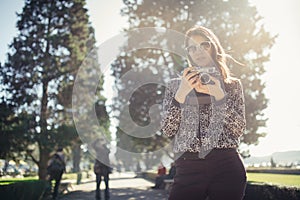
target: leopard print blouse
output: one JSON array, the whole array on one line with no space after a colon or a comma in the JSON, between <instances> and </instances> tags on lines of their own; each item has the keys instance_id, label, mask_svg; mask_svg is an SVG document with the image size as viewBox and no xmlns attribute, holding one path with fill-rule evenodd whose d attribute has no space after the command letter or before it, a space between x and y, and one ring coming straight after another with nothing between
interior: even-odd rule
<instances>
[{"instance_id":1,"label":"leopard print blouse","mask_svg":"<svg viewBox=\"0 0 300 200\"><path fill-rule=\"evenodd\" d=\"M245 131L246 126L245 115L245 108L243 90L240 80L236 79L232 80L231 83L223 85L225 96L221 101L215 101L213 97L209 96L211 101L207 103L197 103L199 98L194 89L187 97L185 103L179 104L174 98L176 92L180 83L180 79L176 78L171 80L168 84L165 93L165 97L163 103L163 108L162 133L170 137L175 135L173 149L175 153L184 152L197 152L206 151L215 148L236 148L239 144L239 138Z\"/></svg>"}]
</instances>

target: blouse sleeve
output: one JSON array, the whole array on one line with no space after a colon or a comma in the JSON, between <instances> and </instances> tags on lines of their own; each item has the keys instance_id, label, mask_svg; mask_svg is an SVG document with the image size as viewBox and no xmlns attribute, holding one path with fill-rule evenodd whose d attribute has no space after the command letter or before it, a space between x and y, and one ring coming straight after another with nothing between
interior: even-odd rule
<instances>
[{"instance_id":1,"label":"blouse sleeve","mask_svg":"<svg viewBox=\"0 0 300 200\"><path fill-rule=\"evenodd\" d=\"M225 132L227 132L237 138L244 134L244 133L246 129L245 110L245 104L243 90L240 80L236 80L232 85L230 90L227 95L226 100L225 113L224 122L224 126Z\"/></svg>"},{"instance_id":2,"label":"blouse sleeve","mask_svg":"<svg viewBox=\"0 0 300 200\"><path fill-rule=\"evenodd\" d=\"M163 113L161 127L161 132L165 135L169 137L173 136L174 135L178 132L181 120L181 110L180 103L179 103L174 99L175 94L174 90L172 90L173 85L171 84L175 82L170 82L167 86L165 90L165 96L163 102Z\"/></svg>"}]
</instances>

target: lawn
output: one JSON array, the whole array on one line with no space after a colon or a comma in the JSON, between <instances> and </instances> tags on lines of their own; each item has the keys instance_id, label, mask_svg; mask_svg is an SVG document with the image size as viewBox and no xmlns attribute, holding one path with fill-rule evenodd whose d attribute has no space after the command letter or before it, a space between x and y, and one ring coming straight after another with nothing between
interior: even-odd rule
<instances>
[{"instance_id":1,"label":"lawn","mask_svg":"<svg viewBox=\"0 0 300 200\"><path fill-rule=\"evenodd\" d=\"M0 178L0 185L5 185L10 184L15 182L26 181L31 181L38 180L38 176L29 176L31 177L17 178ZM62 177L63 180L76 180L77 178L77 173L64 173ZM88 172L82 172L82 178L86 178L87 174L86 173Z\"/></svg>"},{"instance_id":2,"label":"lawn","mask_svg":"<svg viewBox=\"0 0 300 200\"><path fill-rule=\"evenodd\" d=\"M266 183L271 185L275 185L291 187L295 187L300 188L300 175L279 174L264 173L247 173L247 180L251 182L257 182Z\"/></svg>"},{"instance_id":3,"label":"lawn","mask_svg":"<svg viewBox=\"0 0 300 200\"><path fill-rule=\"evenodd\" d=\"M28 177L20 178L1 178L0 181L0 185L6 185L17 182L26 181L33 181L38 180L38 177L36 176L32 177Z\"/></svg>"}]
</instances>

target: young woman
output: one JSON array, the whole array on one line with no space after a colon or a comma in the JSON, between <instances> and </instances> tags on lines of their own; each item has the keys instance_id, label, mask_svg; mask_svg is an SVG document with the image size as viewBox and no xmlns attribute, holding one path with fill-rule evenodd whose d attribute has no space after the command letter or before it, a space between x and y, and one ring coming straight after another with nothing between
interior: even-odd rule
<instances>
[{"instance_id":1,"label":"young woman","mask_svg":"<svg viewBox=\"0 0 300 200\"><path fill-rule=\"evenodd\" d=\"M174 178L174 183L169 198L171 200L182 200L186 199L193 200L205 200L208 196L210 200L239 200L243 198L246 184L246 175L244 167L237 149L239 142L239 137L245 132L245 114L244 97L241 83L238 79L231 77L229 70L226 64L226 60L231 57L224 53L224 51L218 39L212 31L202 26L196 26L187 31L186 36L185 43L189 66L183 72L182 77L171 80L166 89L163 105L164 113L162 124L162 132L169 137L174 136L174 152L177 156L176 165L176 174Z\"/></svg>"}]
</instances>

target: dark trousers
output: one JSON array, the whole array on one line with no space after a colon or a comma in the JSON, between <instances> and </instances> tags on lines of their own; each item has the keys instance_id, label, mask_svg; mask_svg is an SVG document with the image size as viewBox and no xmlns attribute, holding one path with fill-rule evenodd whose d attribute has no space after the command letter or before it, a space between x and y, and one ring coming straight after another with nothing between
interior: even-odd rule
<instances>
[{"instance_id":1,"label":"dark trousers","mask_svg":"<svg viewBox=\"0 0 300 200\"><path fill-rule=\"evenodd\" d=\"M164 180L168 179L172 179L172 177L168 175L164 175L156 177L155 181L155 185L154 188L159 189L164 189L165 185L164 182Z\"/></svg>"},{"instance_id":2,"label":"dark trousers","mask_svg":"<svg viewBox=\"0 0 300 200\"><path fill-rule=\"evenodd\" d=\"M58 191L59 187L62 177L63 171L55 174L50 175L52 174L50 174L49 181L50 187L50 191L52 191L52 180L55 180L55 184L52 195L53 199L57 199L56 198L58 194Z\"/></svg>"},{"instance_id":3,"label":"dark trousers","mask_svg":"<svg viewBox=\"0 0 300 200\"><path fill-rule=\"evenodd\" d=\"M109 175L108 173L103 175L99 174L96 174L96 199L99 200L101 199L101 195L100 186L102 180L102 176L104 177L105 189L104 196L105 194L105 200L109 200L110 195L109 194Z\"/></svg>"},{"instance_id":4,"label":"dark trousers","mask_svg":"<svg viewBox=\"0 0 300 200\"><path fill-rule=\"evenodd\" d=\"M208 153L204 159L197 158L197 156L186 156L186 158L184 153L175 163L176 167L176 174L174 178L174 183L168 200L183 200L187 199L192 200L203 200L207 199L212 200L239 200L243 199L246 185L246 172L240 156L236 150L237 149L214 149L209 153Z\"/></svg>"}]
</instances>

